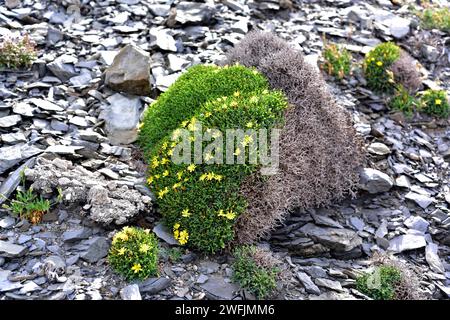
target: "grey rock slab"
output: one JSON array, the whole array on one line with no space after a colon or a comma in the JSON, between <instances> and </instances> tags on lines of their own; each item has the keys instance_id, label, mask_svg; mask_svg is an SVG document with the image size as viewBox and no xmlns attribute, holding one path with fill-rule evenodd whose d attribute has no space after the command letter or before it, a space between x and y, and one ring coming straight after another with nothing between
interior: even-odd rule
<instances>
[{"instance_id":1,"label":"grey rock slab","mask_svg":"<svg viewBox=\"0 0 450 320\"><path fill-rule=\"evenodd\" d=\"M408 228L416 230L421 232L424 233L426 232L430 224L428 221L423 218L419 216L409 216L404 222L404 223Z\"/></svg>"},{"instance_id":2,"label":"grey rock slab","mask_svg":"<svg viewBox=\"0 0 450 320\"><path fill-rule=\"evenodd\" d=\"M405 196L405 198L413 201L422 208L425 209L431 204L433 203L434 199L431 197L427 195L423 194L421 194L411 191L412 192L408 192Z\"/></svg>"},{"instance_id":3,"label":"grey rock slab","mask_svg":"<svg viewBox=\"0 0 450 320\"><path fill-rule=\"evenodd\" d=\"M57 145L53 145L55 146L50 146L44 151L47 153L51 153L67 155L71 155L75 154L77 150L83 149L85 147L79 146L75 146Z\"/></svg>"},{"instance_id":4,"label":"grey rock slab","mask_svg":"<svg viewBox=\"0 0 450 320\"><path fill-rule=\"evenodd\" d=\"M174 54L168 54L167 59L168 57L169 67L172 72L180 71L184 69L190 62L190 61L180 57Z\"/></svg>"},{"instance_id":5,"label":"grey rock slab","mask_svg":"<svg viewBox=\"0 0 450 320\"><path fill-rule=\"evenodd\" d=\"M393 179L386 174L378 170L370 168L364 168L360 175L360 182L361 188L367 191L372 194L380 193L388 191L391 189L394 183Z\"/></svg>"},{"instance_id":6,"label":"grey rock slab","mask_svg":"<svg viewBox=\"0 0 450 320\"><path fill-rule=\"evenodd\" d=\"M391 153L390 149L385 144L376 142L370 144L367 149L370 153L377 155L383 156Z\"/></svg>"},{"instance_id":7,"label":"grey rock slab","mask_svg":"<svg viewBox=\"0 0 450 320\"><path fill-rule=\"evenodd\" d=\"M142 95L146 95L150 94L150 63L151 61L149 53L133 45L127 45L119 51L119 53L115 56L112 64L105 72L105 84L115 91L121 91L131 94ZM131 60L134 63L130 63Z\"/></svg>"},{"instance_id":8,"label":"grey rock slab","mask_svg":"<svg viewBox=\"0 0 450 320\"><path fill-rule=\"evenodd\" d=\"M117 93L108 98L109 105L106 109L104 114L106 131L111 144L115 145L128 144L133 143L137 138L138 132L137 128L139 121L142 104L138 97L131 97Z\"/></svg>"},{"instance_id":9,"label":"grey rock slab","mask_svg":"<svg viewBox=\"0 0 450 320\"><path fill-rule=\"evenodd\" d=\"M86 118L81 116L73 116L69 121L70 123L80 127L85 128L89 127L90 125Z\"/></svg>"},{"instance_id":10,"label":"grey rock slab","mask_svg":"<svg viewBox=\"0 0 450 320\"><path fill-rule=\"evenodd\" d=\"M407 176L403 175L401 175L395 179L395 185L399 187L410 189L411 188L411 184Z\"/></svg>"},{"instance_id":11,"label":"grey rock slab","mask_svg":"<svg viewBox=\"0 0 450 320\"><path fill-rule=\"evenodd\" d=\"M35 158L30 158L32 159L29 159L23 164L15 170L9 175L7 179L0 184L0 206L3 202L7 201L6 200L18 186L21 180L21 175L22 171L26 168L31 168L33 167L35 162Z\"/></svg>"},{"instance_id":12,"label":"grey rock slab","mask_svg":"<svg viewBox=\"0 0 450 320\"><path fill-rule=\"evenodd\" d=\"M44 110L49 111L63 111L64 109L56 104L47 100L35 98L30 98L29 101L38 107Z\"/></svg>"},{"instance_id":13,"label":"grey rock slab","mask_svg":"<svg viewBox=\"0 0 450 320\"><path fill-rule=\"evenodd\" d=\"M0 256L2 257L13 258L20 257L26 254L28 250L27 247L19 245L13 243L0 240Z\"/></svg>"},{"instance_id":14,"label":"grey rock slab","mask_svg":"<svg viewBox=\"0 0 450 320\"><path fill-rule=\"evenodd\" d=\"M152 4L149 8L150 12L155 16L165 17L169 15L170 11L170 7L171 8L169 4Z\"/></svg>"},{"instance_id":15,"label":"grey rock slab","mask_svg":"<svg viewBox=\"0 0 450 320\"><path fill-rule=\"evenodd\" d=\"M179 243L173 236L173 235L162 222L160 222L153 228L153 232L155 233L157 237L161 239L170 245L179 245Z\"/></svg>"},{"instance_id":16,"label":"grey rock slab","mask_svg":"<svg viewBox=\"0 0 450 320\"><path fill-rule=\"evenodd\" d=\"M9 128L17 125L22 119L20 115L12 115L8 116L0 117L0 128Z\"/></svg>"},{"instance_id":17,"label":"grey rock slab","mask_svg":"<svg viewBox=\"0 0 450 320\"><path fill-rule=\"evenodd\" d=\"M48 64L47 63L47 68L58 78L62 81L64 82L77 75L78 74L75 69L74 65L77 61L77 59L71 56L67 55L64 55L57 58L52 62Z\"/></svg>"},{"instance_id":18,"label":"grey rock slab","mask_svg":"<svg viewBox=\"0 0 450 320\"><path fill-rule=\"evenodd\" d=\"M177 12L176 17L176 21L182 24L197 24L195 25L207 24L209 23L215 11L213 6L209 4L194 2L182 1L176 6Z\"/></svg>"},{"instance_id":19,"label":"grey rock slab","mask_svg":"<svg viewBox=\"0 0 450 320\"><path fill-rule=\"evenodd\" d=\"M108 240L104 237L94 237L90 242L90 244L88 250L81 254L80 258L90 263L94 263L107 256L109 249L109 245Z\"/></svg>"},{"instance_id":20,"label":"grey rock slab","mask_svg":"<svg viewBox=\"0 0 450 320\"><path fill-rule=\"evenodd\" d=\"M4 292L11 291L19 289L23 286L20 282L12 282L8 280L9 275L10 277L11 271L7 270L0 270L0 292Z\"/></svg>"},{"instance_id":21,"label":"grey rock slab","mask_svg":"<svg viewBox=\"0 0 450 320\"><path fill-rule=\"evenodd\" d=\"M361 245L362 241L358 234L352 230L347 229L343 229L323 227L319 227L311 223L306 224L306 225L299 229L300 232L311 238L315 241L320 243L330 248L340 252L344 252L349 251Z\"/></svg>"},{"instance_id":22,"label":"grey rock slab","mask_svg":"<svg viewBox=\"0 0 450 320\"><path fill-rule=\"evenodd\" d=\"M17 144L12 146L0 148L0 174L4 173L5 171L19 163L23 160L28 159L38 154L43 152L43 150L28 144Z\"/></svg>"},{"instance_id":23,"label":"grey rock slab","mask_svg":"<svg viewBox=\"0 0 450 320\"><path fill-rule=\"evenodd\" d=\"M81 87L89 85L89 84L92 79L92 78L91 74L86 72L87 73L82 73L81 75L70 78L69 81L73 87Z\"/></svg>"},{"instance_id":24,"label":"grey rock slab","mask_svg":"<svg viewBox=\"0 0 450 320\"><path fill-rule=\"evenodd\" d=\"M423 235L411 234L405 234L407 235L402 235L391 239L389 244L388 251L394 252L395 253L399 253L404 251L417 249L422 248L426 246L426 241L424 236Z\"/></svg>"},{"instance_id":25,"label":"grey rock slab","mask_svg":"<svg viewBox=\"0 0 450 320\"><path fill-rule=\"evenodd\" d=\"M207 282L209 278L209 277L203 274L202 274L197 278L196 283L199 284L203 284Z\"/></svg>"},{"instance_id":26,"label":"grey rock slab","mask_svg":"<svg viewBox=\"0 0 450 320\"><path fill-rule=\"evenodd\" d=\"M16 221L13 217L9 216L4 216L6 217L0 218L0 228L7 229L11 228L15 225Z\"/></svg>"},{"instance_id":27,"label":"grey rock slab","mask_svg":"<svg viewBox=\"0 0 450 320\"><path fill-rule=\"evenodd\" d=\"M439 273L443 274L445 273L445 269L443 264L438 254L438 245L433 243L430 243L426 246L425 251L425 257L428 264L433 271Z\"/></svg>"},{"instance_id":28,"label":"grey rock slab","mask_svg":"<svg viewBox=\"0 0 450 320\"><path fill-rule=\"evenodd\" d=\"M168 51L177 52L176 41L170 33L171 32L167 29L152 28L150 31L150 39L155 42L156 46L158 46L160 49Z\"/></svg>"},{"instance_id":29,"label":"grey rock slab","mask_svg":"<svg viewBox=\"0 0 450 320\"><path fill-rule=\"evenodd\" d=\"M0 135L0 140L7 144L16 144L22 142L27 142L27 140L25 136L22 132L14 132L16 133L12 133L4 134Z\"/></svg>"},{"instance_id":30,"label":"grey rock slab","mask_svg":"<svg viewBox=\"0 0 450 320\"><path fill-rule=\"evenodd\" d=\"M145 293L152 295L157 293L169 287L172 281L168 278L162 277L158 277L160 278L150 278L146 280L143 282L139 283L140 292Z\"/></svg>"},{"instance_id":31,"label":"grey rock slab","mask_svg":"<svg viewBox=\"0 0 450 320\"><path fill-rule=\"evenodd\" d=\"M350 217L349 221L351 226L356 230L358 231L362 231L364 228L365 224L363 220L357 217Z\"/></svg>"},{"instance_id":32,"label":"grey rock slab","mask_svg":"<svg viewBox=\"0 0 450 320\"><path fill-rule=\"evenodd\" d=\"M317 285L311 280L310 276L303 272L297 272L297 276L300 281L307 292L312 294L319 295L321 294L321 292Z\"/></svg>"},{"instance_id":33,"label":"grey rock slab","mask_svg":"<svg viewBox=\"0 0 450 320\"><path fill-rule=\"evenodd\" d=\"M120 295L122 300L142 300L141 294L140 293L139 286L136 284L132 284L125 287L120 290Z\"/></svg>"},{"instance_id":34,"label":"grey rock slab","mask_svg":"<svg viewBox=\"0 0 450 320\"><path fill-rule=\"evenodd\" d=\"M222 276L214 275L209 278L209 280L205 283L198 286L205 291L206 295L209 299L218 300L230 300L234 298L235 292L239 290L239 287L235 284L226 282Z\"/></svg>"},{"instance_id":35,"label":"grey rock slab","mask_svg":"<svg viewBox=\"0 0 450 320\"><path fill-rule=\"evenodd\" d=\"M341 283L340 282L324 278L319 278L315 279L315 282L318 286L323 287L339 292L343 292L345 291L342 287Z\"/></svg>"},{"instance_id":36,"label":"grey rock slab","mask_svg":"<svg viewBox=\"0 0 450 320\"><path fill-rule=\"evenodd\" d=\"M64 232L62 235L63 240L66 242L74 242L85 239L89 238L92 234L92 229L84 227L73 229Z\"/></svg>"},{"instance_id":37,"label":"grey rock slab","mask_svg":"<svg viewBox=\"0 0 450 320\"><path fill-rule=\"evenodd\" d=\"M31 106L30 104L23 102L17 102L13 107L13 111L16 115L17 114L24 116L32 117L36 108Z\"/></svg>"}]
</instances>

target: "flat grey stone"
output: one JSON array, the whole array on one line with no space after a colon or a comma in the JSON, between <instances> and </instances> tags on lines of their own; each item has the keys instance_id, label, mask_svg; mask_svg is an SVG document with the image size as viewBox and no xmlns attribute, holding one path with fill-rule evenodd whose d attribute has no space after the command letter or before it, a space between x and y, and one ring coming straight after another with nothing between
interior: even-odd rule
<instances>
[{"instance_id":1,"label":"flat grey stone","mask_svg":"<svg viewBox=\"0 0 450 320\"><path fill-rule=\"evenodd\" d=\"M146 280L143 282L139 283L140 292L145 293L152 295L157 293L169 287L172 281L168 278L162 277L158 277L160 278L150 278Z\"/></svg>"},{"instance_id":2,"label":"flat grey stone","mask_svg":"<svg viewBox=\"0 0 450 320\"><path fill-rule=\"evenodd\" d=\"M319 295L321 294L321 292L318 286L314 284L314 283L311 279L306 273L302 272L298 271L300 272L297 272L297 276L300 281L304 287L306 291L307 292L312 294Z\"/></svg>"},{"instance_id":3,"label":"flat grey stone","mask_svg":"<svg viewBox=\"0 0 450 320\"><path fill-rule=\"evenodd\" d=\"M26 254L28 250L28 248L24 246L19 245L4 241L0 240L0 256L2 257L13 258L20 257Z\"/></svg>"}]
</instances>

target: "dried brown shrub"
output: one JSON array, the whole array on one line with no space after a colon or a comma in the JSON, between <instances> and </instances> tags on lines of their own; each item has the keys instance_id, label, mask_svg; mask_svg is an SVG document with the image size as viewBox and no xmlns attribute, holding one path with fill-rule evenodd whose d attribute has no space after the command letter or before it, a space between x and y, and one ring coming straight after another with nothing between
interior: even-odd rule
<instances>
[{"instance_id":1,"label":"dried brown shrub","mask_svg":"<svg viewBox=\"0 0 450 320\"><path fill-rule=\"evenodd\" d=\"M285 122L280 139L280 164L278 173L267 178L254 174L243 185L241 191L248 202L248 209L237 219L235 236L238 243L250 243L268 234L289 211L298 208L302 209L328 205L353 193L359 179L358 170L363 160L362 143L351 123L350 115L336 103L326 88L326 84L314 68L305 62L301 53L294 50L284 41L270 33L251 32L233 49L228 54L227 64L238 62L246 66L254 66L267 77L272 87L284 91L291 105L285 115Z\"/></svg>"},{"instance_id":2,"label":"dried brown shrub","mask_svg":"<svg viewBox=\"0 0 450 320\"><path fill-rule=\"evenodd\" d=\"M389 69L393 72L396 82L401 84L411 93L417 92L420 87L422 82L422 78L420 73L418 70L417 63L408 53L403 50L401 51L399 59L395 61Z\"/></svg>"}]
</instances>

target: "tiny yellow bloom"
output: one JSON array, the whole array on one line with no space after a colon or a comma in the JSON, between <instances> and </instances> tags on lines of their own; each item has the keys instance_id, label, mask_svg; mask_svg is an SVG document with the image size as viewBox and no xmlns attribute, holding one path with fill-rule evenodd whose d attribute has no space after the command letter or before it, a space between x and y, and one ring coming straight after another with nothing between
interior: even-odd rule
<instances>
[{"instance_id":1,"label":"tiny yellow bloom","mask_svg":"<svg viewBox=\"0 0 450 320\"><path fill-rule=\"evenodd\" d=\"M189 120L186 120L182 122L181 125L182 127L186 127L186 126L189 122Z\"/></svg>"},{"instance_id":2,"label":"tiny yellow bloom","mask_svg":"<svg viewBox=\"0 0 450 320\"><path fill-rule=\"evenodd\" d=\"M165 189L159 191L158 194L158 198L161 199L165 196L164 195L168 193L169 191L167 187L163 188Z\"/></svg>"},{"instance_id":3,"label":"tiny yellow bloom","mask_svg":"<svg viewBox=\"0 0 450 320\"><path fill-rule=\"evenodd\" d=\"M231 107L237 107L238 105L237 101L232 101L230 104Z\"/></svg>"},{"instance_id":4,"label":"tiny yellow bloom","mask_svg":"<svg viewBox=\"0 0 450 320\"><path fill-rule=\"evenodd\" d=\"M147 182L149 185L153 183L154 181L154 177L150 176L147 180Z\"/></svg>"},{"instance_id":5,"label":"tiny yellow bloom","mask_svg":"<svg viewBox=\"0 0 450 320\"><path fill-rule=\"evenodd\" d=\"M242 143L241 143L244 147L248 145L249 143L253 142L253 137L248 135L245 135Z\"/></svg>"},{"instance_id":6,"label":"tiny yellow bloom","mask_svg":"<svg viewBox=\"0 0 450 320\"><path fill-rule=\"evenodd\" d=\"M167 155L172 156L174 151L174 149L170 149L169 151L168 149Z\"/></svg>"},{"instance_id":7,"label":"tiny yellow bloom","mask_svg":"<svg viewBox=\"0 0 450 320\"><path fill-rule=\"evenodd\" d=\"M200 181L204 181L206 179L207 175L206 173L205 173L201 175L199 179Z\"/></svg>"},{"instance_id":8,"label":"tiny yellow bloom","mask_svg":"<svg viewBox=\"0 0 450 320\"><path fill-rule=\"evenodd\" d=\"M166 142L168 141L164 142L162 146L162 150L166 150L168 146L168 142Z\"/></svg>"},{"instance_id":9,"label":"tiny yellow bloom","mask_svg":"<svg viewBox=\"0 0 450 320\"><path fill-rule=\"evenodd\" d=\"M257 70L253 70L252 74L253 73L255 75L257 75L259 72Z\"/></svg>"},{"instance_id":10,"label":"tiny yellow bloom","mask_svg":"<svg viewBox=\"0 0 450 320\"><path fill-rule=\"evenodd\" d=\"M213 157L211 153L209 153L205 154L205 158L204 156L205 161L208 161L212 159Z\"/></svg>"},{"instance_id":11,"label":"tiny yellow bloom","mask_svg":"<svg viewBox=\"0 0 450 320\"><path fill-rule=\"evenodd\" d=\"M174 238L178 240L179 236L179 230L174 230Z\"/></svg>"},{"instance_id":12,"label":"tiny yellow bloom","mask_svg":"<svg viewBox=\"0 0 450 320\"><path fill-rule=\"evenodd\" d=\"M189 172L193 172L196 168L196 165L194 164L190 164L187 168L187 169Z\"/></svg>"},{"instance_id":13,"label":"tiny yellow bloom","mask_svg":"<svg viewBox=\"0 0 450 320\"><path fill-rule=\"evenodd\" d=\"M206 117L204 118L207 118L211 116L213 114L210 112L206 112L204 116Z\"/></svg>"},{"instance_id":14,"label":"tiny yellow bloom","mask_svg":"<svg viewBox=\"0 0 450 320\"><path fill-rule=\"evenodd\" d=\"M141 122L138 126L138 130L140 130L144 125L143 121L142 124Z\"/></svg>"},{"instance_id":15,"label":"tiny yellow bloom","mask_svg":"<svg viewBox=\"0 0 450 320\"><path fill-rule=\"evenodd\" d=\"M161 161L162 166L163 165L168 163L171 161L167 158L162 158Z\"/></svg>"},{"instance_id":16,"label":"tiny yellow bloom","mask_svg":"<svg viewBox=\"0 0 450 320\"><path fill-rule=\"evenodd\" d=\"M155 180L156 179L159 179L160 178L160 174L158 174L154 175Z\"/></svg>"},{"instance_id":17,"label":"tiny yellow bloom","mask_svg":"<svg viewBox=\"0 0 450 320\"><path fill-rule=\"evenodd\" d=\"M210 173L207 173L206 178L208 181L212 181L210 180L214 179L215 175L213 172L209 172Z\"/></svg>"},{"instance_id":18,"label":"tiny yellow bloom","mask_svg":"<svg viewBox=\"0 0 450 320\"><path fill-rule=\"evenodd\" d=\"M152 161L151 167L154 168L158 167L159 166L159 162L157 158L155 156Z\"/></svg>"},{"instance_id":19,"label":"tiny yellow bloom","mask_svg":"<svg viewBox=\"0 0 450 320\"><path fill-rule=\"evenodd\" d=\"M218 215L218 216L222 216L229 220L233 220L236 216L236 214L231 210L230 210L225 213L224 212L223 210L219 210Z\"/></svg>"},{"instance_id":20,"label":"tiny yellow bloom","mask_svg":"<svg viewBox=\"0 0 450 320\"><path fill-rule=\"evenodd\" d=\"M180 226L180 224L179 223L175 223L173 227L174 230L178 229Z\"/></svg>"},{"instance_id":21,"label":"tiny yellow bloom","mask_svg":"<svg viewBox=\"0 0 450 320\"><path fill-rule=\"evenodd\" d=\"M235 152L234 153L235 156L237 156L241 154L241 152L240 148L236 148Z\"/></svg>"},{"instance_id":22,"label":"tiny yellow bloom","mask_svg":"<svg viewBox=\"0 0 450 320\"><path fill-rule=\"evenodd\" d=\"M214 177L214 179L220 182L223 178L223 176L221 175L217 175L217 173Z\"/></svg>"},{"instance_id":23,"label":"tiny yellow bloom","mask_svg":"<svg viewBox=\"0 0 450 320\"><path fill-rule=\"evenodd\" d=\"M150 233L150 229L144 229L144 231L147 235L148 234Z\"/></svg>"},{"instance_id":24,"label":"tiny yellow bloom","mask_svg":"<svg viewBox=\"0 0 450 320\"><path fill-rule=\"evenodd\" d=\"M117 253L119 254L117 255L124 255L126 251L126 249L124 248L120 248Z\"/></svg>"},{"instance_id":25,"label":"tiny yellow bloom","mask_svg":"<svg viewBox=\"0 0 450 320\"><path fill-rule=\"evenodd\" d=\"M381 66L379 67L383 66L383 62L381 61L377 61L376 65L377 63L377 66Z\"/></svg>"},{"instance_id":26,"label":"tiny yellow bloom","mask_svg":"<svg viewBox=\"0 0 450 320\"><path fill-rule=\"evenodd\" d=\"M253 126L253 121L252 123L251 121L247 123L246 126L248 128L252 128Z\"/></svg>"},{"instance_id":27,"label":"tiny yellow bloom","mask_svg":"<svg viewBox=\"0 0 450 320\"><path fill-rule=\"evenodd\" d=\"M142 268L141 264L137 263L138 264L134 264L131 268L132 271L134 271L134 273L137 273L141 271L142 269Z\"/></svg>"},{"instance_id":28,"label":"tiny yellow bloom","mask_svg":"<svg viewBox=\"0 0 450 320\"><path fill-rule=\"evenodd\" d=\"M436 99L435 102L436 105L441 105L442 102L441 99Z\"/></svg>"},{"instance_id":29,"label":"tiny yellow bloom","mask_svg":"<svg viewBox=\"0 0 450 320\"><path fill-rule=\"evenodd\" d=\"M178 180L181 180L183 175L183 171L179 171L178 173L177 171L177 176Z\"/></svg>"},{"instance_id":30,"label":"tiny yellow bloom","mask_svg":"<svg viewBox=\"0 0 450 320\"><path fill-rule=\"evenodd\" d=\"M235 97L239 97L240 96L240 92L238 91L237 91L233 94L234 96Z\"/></svg>"},{"instance_id":31,"label":"tiny yellow bloom","mask_svg":"<svg viewBox=\"0 0 450 320\"><path fill-rule=\"evenodd\" d=\"M184 230L179 233L179 237L178 240L181 245L183 245L187 243L189 238L189 232L188 234L187 230Z\"/></svg>"},{"instance_id":32,"label":"tiny yellow bloom","mask_svg":"<svg viewBox=\"0 0 450 320\"><path fill-rule=\"evenodd\" d=\"M150 246L147 244L142 244L139 249L139 252L143 253L147 253L150 249Z\"/></svg>"},{"instance_id":33,"label":"tiny yellow bloom","mask_svg":"<svg viewBox=\"0 0 450 320\"><path fill-rule=\"evenodd\" d=\"M192 214L189 212L189 209L184 209L182 212L182 217L188 217Z\"/></svg>"},{"instance_id":34,"label":"tiny yellow bloom","mask_svg":"<svg viewBox=\"0 0 450 320\"><path fill-rule=\"evenodd\" d=\"M163 173L163 177L165 177L169 175L169 171L167 170L166 169Z\"/></svg>"},{"instance_id":35,"label":"tiny yellow bloom","mask_svg":"<svg viewBox=\"0 0 450 320\"><path fill-rule=\"evenodd\" d=\"M180 187L181 187L181 184L182 183L178 182L176 183L171 187L175 190Z\"/></svg>"}]
</instances>

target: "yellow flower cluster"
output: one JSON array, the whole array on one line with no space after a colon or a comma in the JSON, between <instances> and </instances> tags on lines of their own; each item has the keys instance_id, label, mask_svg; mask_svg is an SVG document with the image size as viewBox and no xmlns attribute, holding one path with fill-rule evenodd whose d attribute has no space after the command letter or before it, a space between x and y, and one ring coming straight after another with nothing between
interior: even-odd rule
<instances>
[{"instance_id":1,"label":"yellow flower cluster","mask_svg":"<svg viewBox=\"0 0 450 320\"><path fill-rule=\"evenodd\" d=\"M219 182L223 179L223 176L221 175L216 174L213 172L207 172L202 174L199 179L201 181L210 181L215 180Z\"/></svg>"},{"instance_id":2,"label":"yellow flower cluster","mask_svg":"<svg viewBox=\"0 0 450 320\"><path fill-rule=\"evenodd\" d=\"M181 224L177 223L173 226L173 233L174 237L181 245L185 245L188 241L189 237L189 234L187 230L185 229L181 231L179 229Z\"/></svg>"},{"instance_id":3,"label":"yellow flower cluster","mask_svg":"<svg viewBox=\"0 0 450 320\"><path fill-rule=\"evenodd\" d=\"M236 213L231 210L228 210L225 214L224 209L223 211L222 209L218 211L218 216L220 217L224 217L229 220L231 220L235 219L236 215Z\"/></svg>"}]
</instances>

